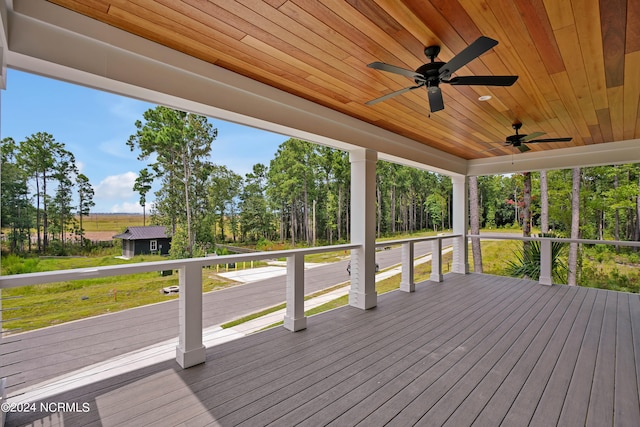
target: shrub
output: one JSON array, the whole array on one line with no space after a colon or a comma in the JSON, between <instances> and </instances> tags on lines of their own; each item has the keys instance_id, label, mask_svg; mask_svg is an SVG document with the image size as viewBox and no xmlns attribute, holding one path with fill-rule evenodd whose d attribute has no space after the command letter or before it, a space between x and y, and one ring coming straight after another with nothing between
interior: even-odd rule
<instances>
[{"instance_id":1,"label":"shrub","mask_svg":"<svg viewBox=\"0 0 640 427\"><path fill-rule=\"evenodd\" d=\"M522 277L534 280L539 280L540 276L540 265L541 253L540 249L541 241L532 241L527 244L523 244L522 249L514 253L516 260L509 261L506 270L507 274L516 277ZM567 245L561 242L551 242L551 262L552 278L555 283L566 283L567 279L567 267L561 258Z\"/></svg>"}]
</instances>

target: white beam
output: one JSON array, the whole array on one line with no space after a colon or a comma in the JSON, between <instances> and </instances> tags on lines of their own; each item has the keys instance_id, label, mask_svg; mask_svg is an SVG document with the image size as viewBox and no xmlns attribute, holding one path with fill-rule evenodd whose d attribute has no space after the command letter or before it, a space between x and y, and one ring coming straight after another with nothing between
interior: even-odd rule
<instances>
[{"instance_id":1,"label":"white beam","mask_svg":"<svg viewBox=\"0 0 640 427\"><path fill-rule=\"evenodd\" d=\"M7 9L5 1L0 1L0 90L5 89L6 85L7 56L6 54L8 50L7 36L8 30L7 31L8 25Z\"/></svg>"},{"instance_id":2,"label":"white beam","mask_svg":"<svg viewBox=\"0 0 640 427\"><path fill-rule=\"evenodd\" d=\"M522 153L506 156L501 156L488 159L469 160L467 176L476 176L511 173L545 170L564 169L570 169L576 167L583 167L635 163L640 163L640 139L622 141L559 149L555 149L551 151Z\"/></svg>"},{"instance_id":3,"label":"white beam","mask_svg":"<svg viewBox=\"0 0 640 427\"><path fill-rule=\"evenodd\" d=\"M205 362L206 356L206 349L203 343L203 310L202 303L203 299L202 294L202 268L197 265L185 265L179 271L179 334L178 345L176 349L176 359L182 368L186 368L194 366Z\"/></svg>"},{"instance_id":4,"label":"white beam","mask_svg":"<svg viewBox=\"0 0 640 427\"><path fill-rule=\"evenodd\" d=\"M284 319L284 327L291 331L298 331L306 328L307 320L304 313L304 254L300 253L295 253L287 258L286 293L286 311Z\"/></svg>"},{"instance_id":5,"label":"white beam","mask_svg":"<svg viewBox=\"0 0 640 427\"><path fill-rule=\"evenodd\" d=\"M375 288L375 239L376 217L376 169L377 153L371 150L357 149L350 152L351 172L351 242L362 246L358 249L351 250L351 287L349 295L349 305L363 309L374 308L377 304L377 294Z\"/></svg>"},{"instance_id":6,"label":"white beam","mask_svg":"<svg viewBox=\"0 0 640 427\"><path fill-rule=\"evenodd\" d=\"M453 233L461 236L453 239L453 259L451 271L457 273L465 274L469 272L467 242L468 218L468 190L467 177L461 176L453 176L452 179L453 192L452 196L453 200L452 218L453 222Z\"/></svg>"}]
</instances>

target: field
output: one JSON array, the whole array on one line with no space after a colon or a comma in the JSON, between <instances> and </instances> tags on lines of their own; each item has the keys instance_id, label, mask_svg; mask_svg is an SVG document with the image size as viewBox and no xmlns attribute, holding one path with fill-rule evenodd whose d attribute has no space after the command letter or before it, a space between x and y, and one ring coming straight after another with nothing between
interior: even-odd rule
<instances>
[{"instance_id":1,"label":"field","mask_svg":"<svg viewBox=\"0 0 640 427\"><path fill-rule=\"evenodd\" d=\"M163 276L158 272L150 272L122 276L71 281L22 287L3 290L3 331L21 332L84 318L177 298L177 294L166 295L161 291L165 287L178 285L178 274ZM112 255L100 257L38 258L21 259L14 256L4 257L2 265L3 274L11 274L41 271L144 262L160 261L166 258L156 255L137 256L130 260L121 260ZM232 286L237 283L217 275L215 269L203 269L203 288L205 292Z\"/></svg>"},{"instance_id":2,"label":"field","mask_svg":"<svg viewBox=\"0 0 640 427\"><path fill-rule=\"evenodd\" d=\"M91 214L83 219L83 226L86 238L93 241L108 241L112 239L112 236L120 233L130 226L142 226L145 221L146 225L150 225L150 219L147 215L146 222L142 215L136 214Z\"/></svg>"}]
</instances>

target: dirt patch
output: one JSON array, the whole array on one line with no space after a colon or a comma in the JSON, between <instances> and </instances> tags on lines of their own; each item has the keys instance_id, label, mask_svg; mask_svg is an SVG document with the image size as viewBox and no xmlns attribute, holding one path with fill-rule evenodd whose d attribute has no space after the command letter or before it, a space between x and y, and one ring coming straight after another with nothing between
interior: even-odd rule
<instances>
[{"instance_id":1,"label":"dirt patch","mask_svg":"<svg viewBox=\"0 0 640 427\"><path fill-rule=\"evenodd\" d=\"M113 240L113 236L118 234L117 232L111 231L92 231L90 232L85 232L85 237L90 240L93 241L111 241Z\"/></svg>"}]
</instances>

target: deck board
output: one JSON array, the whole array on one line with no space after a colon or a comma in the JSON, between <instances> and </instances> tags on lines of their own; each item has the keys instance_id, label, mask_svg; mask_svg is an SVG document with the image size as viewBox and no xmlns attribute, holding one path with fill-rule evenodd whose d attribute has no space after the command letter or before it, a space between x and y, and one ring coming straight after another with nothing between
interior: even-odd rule
<instances>
[{"instance_id":1,"label":"deck board","mask_svg":"<svg viewBox=\"0 0 640 427\"><path fill-rule=\"evenodd\" d=\"M555 331L549 323L555 320L550 318L544 328L550 332L546 334L540 333L524 351L523 355L519 358L514 366L497 387L486 404L482 405L482 399L467 401L476 405L467 409L460 407L453 416L446 423L454 426L458 415L463 411L469 411L469 415L477 415L473 423L478 426L487 425L500 425L510 408L521 404L515 404L515 400L520 396L525 385L528 381L548 377L553 365L553 360L559 353L574 323L577 314L582 306L585 294L580 295L574 287L567 295L571 300L564 311L558 310Z\"/></svg>"},{"instance_id":2,"label":"deck board","mask_svg":"<svg viewBox=\"0 0 640 427\"><path fill-rule=\"evenodd\" d=\"M604 315L597 352L588 410L587 414L586 425L594 427L611 424L611 414L613 413L615 392L614 384L615 376L615 366L616 362L615 357L617 324L616 317L617 309L618 293L612 292L607 294L607 297L604 309Z\"/></svg>"},{"instance_id":3,"label":"deck board","mask_svg":"<svg viewBox=\"0 0 640 427\"><path fill-rule=\"evenodd\" d=\"M631 328L631 318L629 308L630 302L630 298L638 298L634 295L624 294L619 294L618 299L617 334L615 354L615 366L614 425L619 426L633 425L633 422L640 419L640 408L628 403L639 402L637 383L637 375L635 363L633 338Z\"/></svg>"},{"instance_id":4,"label":"deck board","mask_svg":"<svg viewBox=\"0 0 640 427\"><path fill-rule=\"evenodd\" d=\"M10 414L6 425L168 426L237 425L414 425L583 425L588 422L621 425L640 425L639 385L640 301L636 295L564 286L542 286L531 281L476 274L462 275L448 274L442 283L426 282L418 284L414 293L393 292L379 296L379 307L364 311L347 306L308 318L308 328L295 334L278 327L208 349L206 363L183 371L174 361L160 363L117 377L103 380L54 397L50 401L89 402L92 410L86 413Z\"/></svg>"},{"instance_id":5,"label":"deck board","mask_svg":"<svg viewBox=\"0 0 640 427\"><path fill-rule=\"evenodd\" d=\"M593 292L581 292L584 296L582 303L569 332L565 338L558 336L560 348L547 348L539 360L503 419L499 419L501 414L493 412L494 407L487 407L476 421L477 425L498 425L501 421L506 425L513 425L519 422L529 422L535 415L545 418L535 420L532 425L556 425L576 363L578 352L574 350L581 346L596 296ZM530 395L541 396L540 400L530 399ZM546 410L535 413L538 405Z\"/></svg>"}]
</instances>

